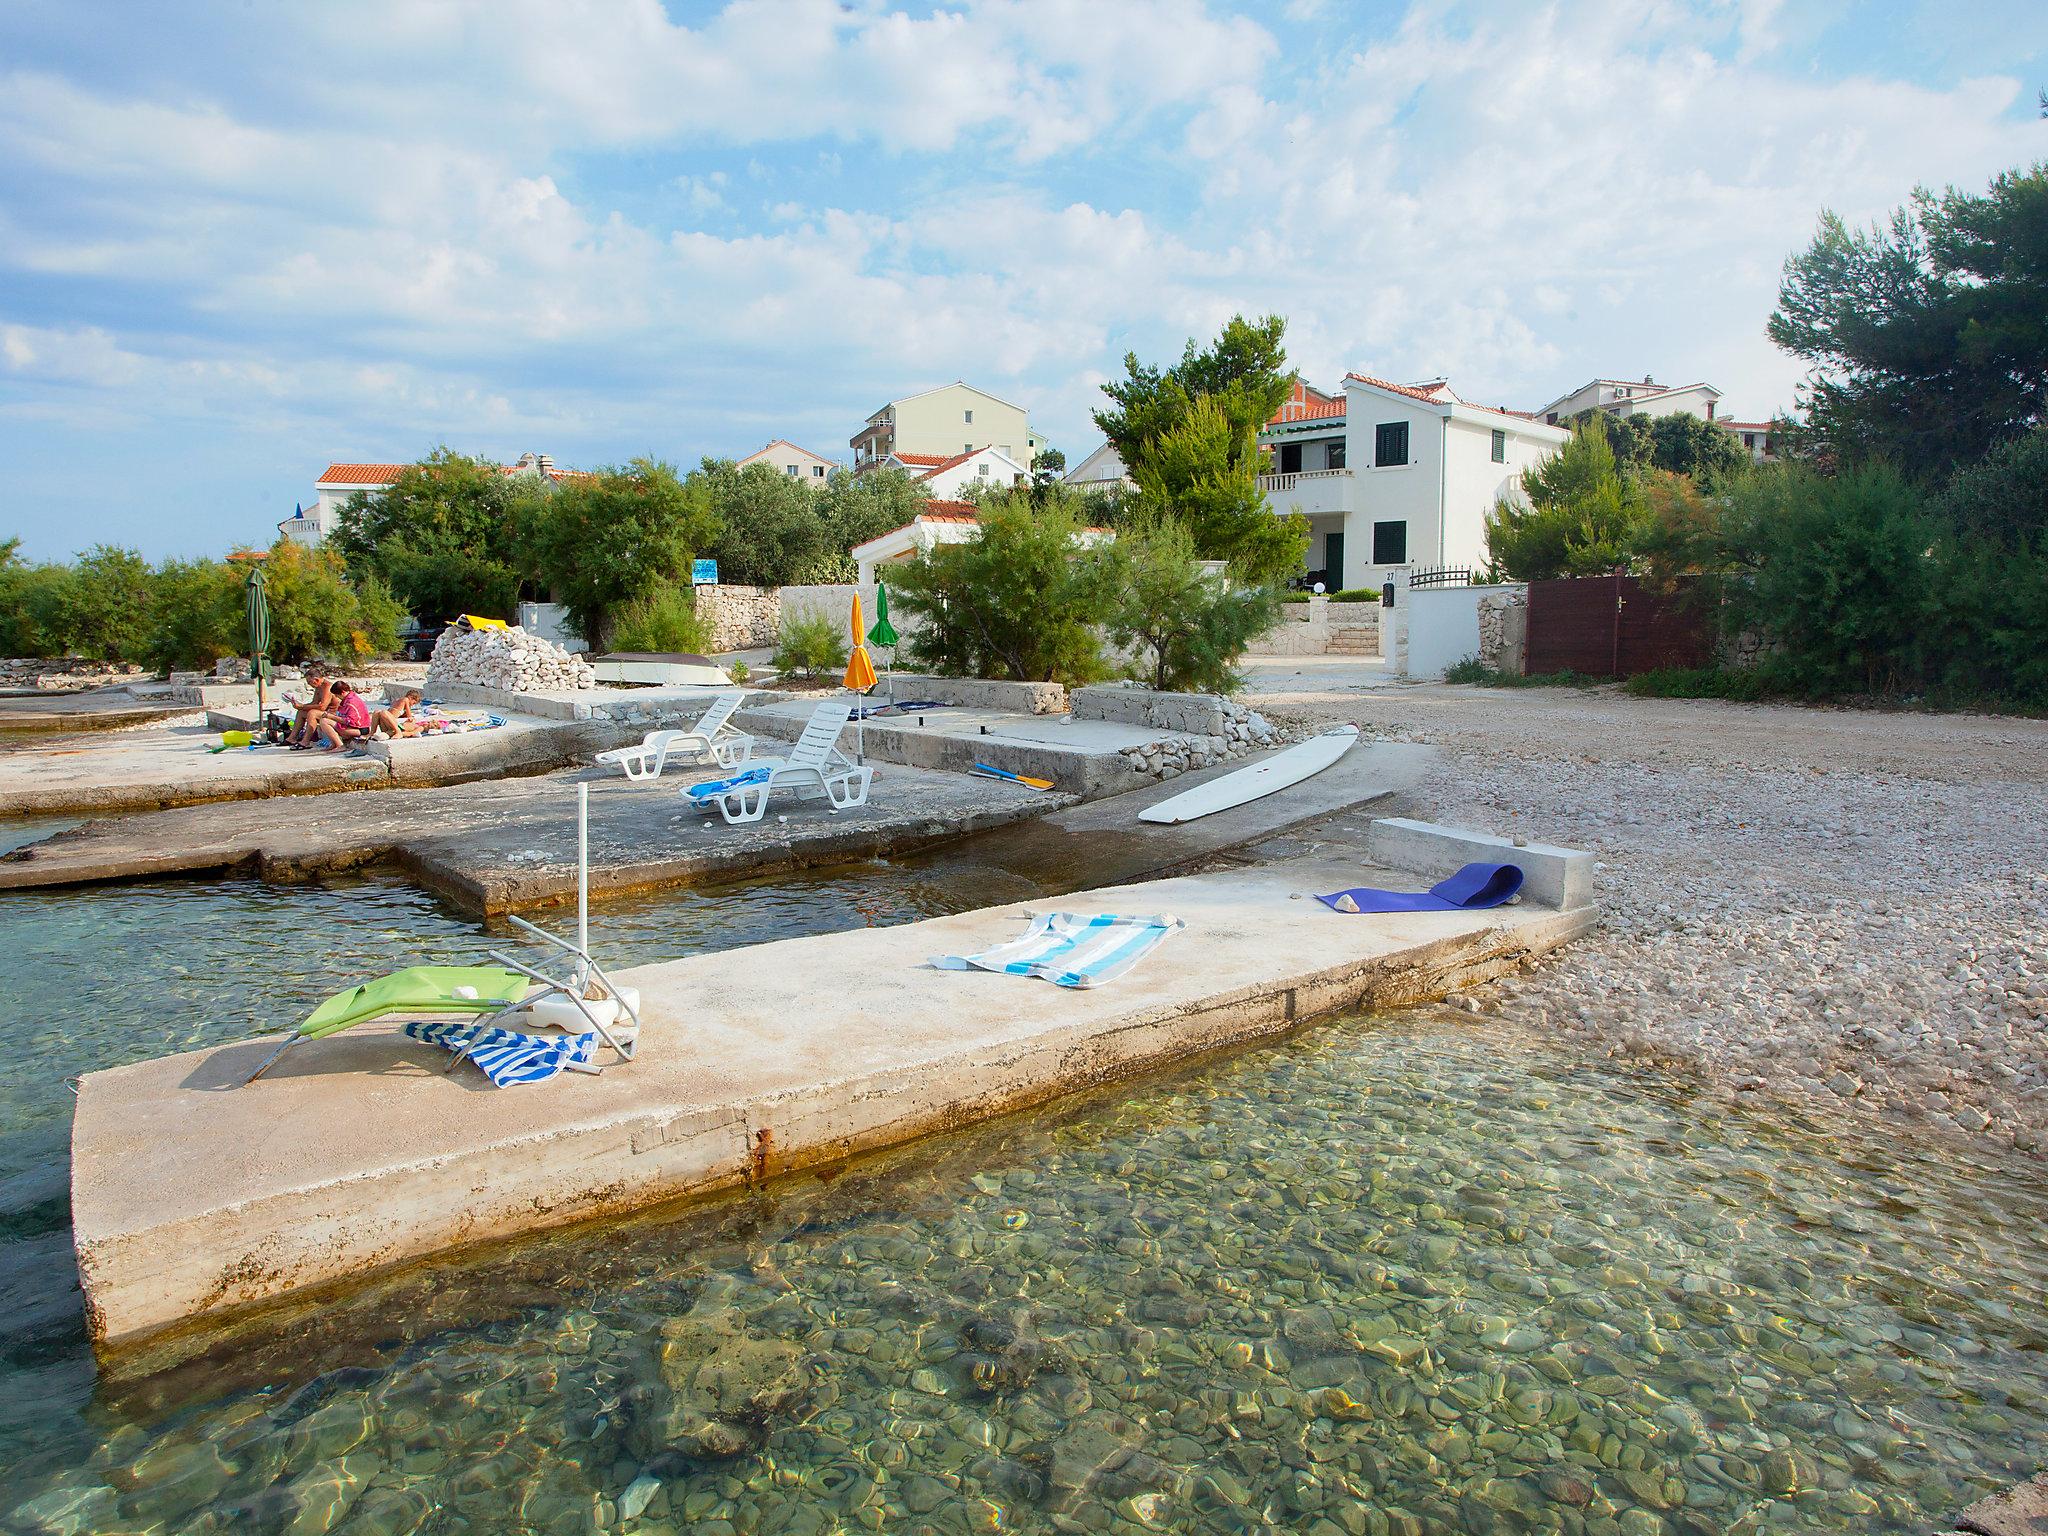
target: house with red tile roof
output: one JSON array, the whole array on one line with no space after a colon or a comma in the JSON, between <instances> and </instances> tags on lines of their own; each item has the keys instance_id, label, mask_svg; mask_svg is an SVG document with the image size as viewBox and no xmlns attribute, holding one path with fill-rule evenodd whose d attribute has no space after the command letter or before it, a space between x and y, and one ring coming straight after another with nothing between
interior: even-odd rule
<instances>
[{"instance_id":1,"label":"house with red tile roof","mask_svg":"<svg viewBox=\"0 0 2048 1536\"><path fill-rule=\"evenodd\" d=\"M967 542L979 533L979 511L973 502L950 499L929 500L911 522L855 546L849 551L857 563L857 581L864 586L876 581L878 566L885 580L888 565L907 561L940 545ZM1088 527L1078 533L1078 542L1085 547L1113 536L1108 528Z\"/></svg>"},{"instance_id":2,"label":"house with red tile roof","mask_svg":"<svg viewBox=\"0 0 2048 1536\"><path fill-rule=\"evenodd\" d=\"M939 499L955 498L974 487L1005 487L1030 478L1024 465L992 445L948 455L892 452L880 465L901 469L911 475L928 495Z\"/></svg>"},{"instance_id":3,"label":"house with red tile roof","mask_svg":"<svg viewBox=\"0 0 2048 1536\"><path fill-rule=\"evenodd\" d=\"M1677 386L1659 385L1650 374L1639 380L1594 379L1544 406L1536 415L1550 423L1565 425L1593 409L1617 416L1687 414L1711 421L1734 434L1755 463L1776 460L1771 422L1738 421L1721 413L1722 392L1704 381Z\"/></svg>"},{"instance_id":4,"label":"house with red tile roof","mask_svg":"<svg viewBox=\"0 0 2048 1536\"><path fill-rule=\"evenodd\" d=\"M336 529L342 507L357 493L375 494L391 487L410 464L391 462L331 462L315 482L315 501L309 506L295 508L294 516L278 523L280 534L310 546L318 546ZM580 477L586 472L558 469L549 455L529 452L513 464L500 466L500 473L508 477L522 475L540 476L553 486Z\"/></svg>"},{"instance_id":5,"label":"house with red tile roof","mask_svg":"<svg viewBox=\"0 0 2048 1536\"><path fill-rule=\"evenodd\" d=\"M1528 414L1464 400L1442 378L1403 384L1354 371L1330 394L1301 385L1259 434L1270 461L1259 483L1274 514L1304 518L1309 529L1308 576L1331 590L1378 585L1416 566L1483 566L1486 519L1499 497L1518 495L1520 473L1557 451L1569 438L1568 430L1534 420Z\"/></svg>"}]
</instances>

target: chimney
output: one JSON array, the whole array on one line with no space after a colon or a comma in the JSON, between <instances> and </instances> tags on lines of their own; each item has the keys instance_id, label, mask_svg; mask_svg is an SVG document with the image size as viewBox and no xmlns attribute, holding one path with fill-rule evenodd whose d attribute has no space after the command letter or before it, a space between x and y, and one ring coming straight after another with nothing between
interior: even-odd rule
<instances>
[{"instance_id":1,"label":"chimney","mask_svg":"<svg viewBox=\"0 0 2048 1536\"><path fill-rule=\"evenodd\" d=\"M551 456L544 454L529 455L536 467L542 475L552 478L554 474L554 464Z\"/></svg>"},{"instance_id":2,"label":"chimney","mask_svg":"<svg viewBox=\"0 0 2048 1536\"><path fill-rule=\"evenodd\" d=\"M1643 382L1646 385L1650 385L1654 384L1654 380L1651 375L1645 374Z\"/></svg>"}]
</instances>

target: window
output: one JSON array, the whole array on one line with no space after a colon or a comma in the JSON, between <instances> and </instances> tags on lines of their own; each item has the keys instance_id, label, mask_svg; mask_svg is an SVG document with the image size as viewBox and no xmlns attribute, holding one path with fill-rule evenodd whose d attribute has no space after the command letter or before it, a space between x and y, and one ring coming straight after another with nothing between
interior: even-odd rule
<instances>
[{"instance_id":1,"label":"window","mask_svg":"<svg viewBox=\"0 0 2048 1536\"><path fill-rule=\"evenodd\" d=\"M823 478L827 472L824 465L814 465L812 468L812 474L814 478Z\"/></svg>"},{"instance_id":2,"label":"window","mask_svg":"<svg viewBox=\"0 0 2048 1536\"><path fill-rule=\"evenodd\" d=\"M1375 465L1379 467L1403 466L1409 463L1409 424L1405 421L1376 424Z\"/></svg>"},{"instance_id":3,"label":"window","mask_svg":"<svg viewBox=\"0 0 2048 1536\"><path fill-rule=\"evenodd\" d=\"M1329 442L1326 452L1327 467L1332 470L1338 470L1346 467L1346 444L1343 438Z\"/></svg>"},{"instance_id":4,"label":"window","mask_svg":"<svg viewBox=\"0 0 2048 1536\"><path fill-rule=\"evenodd\" d=\"M1755 446L1755 434L1751 432L1742 433L1744 448L1753 450Z\"/></svg>"},{"instance_id":5,"label":"window","mask_svg":"<svg viewBox=\"0 0 2048 1536\"><path fill-rule=\"evenodd\" d=\"M971 409L963 410L963 420L964 424L972 424L973 420L973 414Z\"/></svg>"},{"instance_id":6,"label":"window","mask_svg":"<svg viewBox=\"0 0 2048 1536\"><path fill-rule=\"evenodd\" d=\"M1406 547L1407 525L1405 521L1382 521L1373 523L1373 563L1377 565L1401 565L1406 563Z\"/></svg>"},{"instance_id":7,"label":"window","mask_svg":"<svg viewBox=\"0 0 2048 1536\"><path fill-rule=\"evenodd\" d=\"M1506 435L1504 429L1494 429L1491 433L1491 458L1494 463L1505 463Z\"/></svg>"},{"instance_id":8,"label":"window","mask_svg":"<svg viewBox=\"0 0 2048 1536\"><path fill-rule=\"evenodd\" d=\"M990 466L985 460L977 465L977 475L980 477L987 477L990 473Z\"/></svg>"},{"instance_id":9,"label":"window","mask_svg":"<svg viewBox=\"0 0 2048 1536\"><path fill-rule=\"evenodd\" d=\"M970 454L975 451L973 442L964 443L962 452Z\"/></svg>"},{"instance_id":10,"label":"window","mask_svg":"<svg viewBox=\"0 0 2048 1536\"><path fill-rule=\"evenodd\" d=\"M1283 474L1299 473L1302 468L1302 444L1296 443L1281 444L1279 455L1279 472Z\"/></svg>"},{"instance_id":11,"label":"window","mask_svg":"<svg viewBox=\"0 0 2048 1536\"><path fill-rule=\"evenodd\" d=\"M1546 423L1552 425L1556 425L1558 421L1558 417L1556 412L1549 412L1546 416Z\"/></svg>"},{"instance_id":12,"label":"window","mask_svg":"<svg viewBox=\"0 0 2048 1536\"><path fill-rule=\"evenodd\" d=\"M790 464L785 466L786 474L791 477L796 477L800 474L799 466L795 464Z\"/></svg>"}]
</instances>

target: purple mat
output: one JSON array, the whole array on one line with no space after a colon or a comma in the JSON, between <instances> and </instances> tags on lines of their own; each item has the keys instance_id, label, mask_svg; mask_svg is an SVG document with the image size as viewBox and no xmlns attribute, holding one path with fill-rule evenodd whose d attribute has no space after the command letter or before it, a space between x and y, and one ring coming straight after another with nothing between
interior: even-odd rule
<instances>
[{"instance_id":1,"label":"purple mat","mask_svg":"<svg viewBox=\"0 0 2048 1536\"><path fill-rule=\"evenodd\" d=\"M1499 906L1517 895L1524 881L1523 870L1512 864L1470 863L1426 892L1401 892L1359 887L1316 897L1334 910L1347 911L1338 905L1342 898L1349 897L1359 913L1453 910L1479 910Z\"/></svg>"}]
</instances>

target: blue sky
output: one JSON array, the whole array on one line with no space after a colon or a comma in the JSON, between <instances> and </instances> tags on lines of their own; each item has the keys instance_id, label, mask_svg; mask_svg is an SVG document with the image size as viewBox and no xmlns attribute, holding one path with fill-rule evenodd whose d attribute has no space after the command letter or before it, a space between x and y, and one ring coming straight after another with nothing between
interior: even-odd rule
<instances>
[{"instance_id":1,"label":"blue sky","mask_svg":"<svg viewBox=\"0 0 2048 1536\"><path fill-rule=\"evenodd\" d=\"M648 453L685 465L785 437L832 455L885 399L959 377L1031 407L1034 424L1075 460L1096 442L1087 414L1127 350L1163 360L1237 310L1286 314L1294 363L1324 386L1354 368L1402 380L1446 374L1465 397L1532 408L1595 375L1710 380L1744 418L1790 405L1799 370L1763 339L1780 266L1826 207L1869 220L1924 183L1978 186L1999 170L2048 158L2035 92L2048 81L2048 12L2036 0L1924 3L1534 4L997 0L935 10L789 0L664 8L653 0L146 6L19 0L0 11L0 525L43 559L103 541L189 556L267 537L331 459L408 460L440 444L508 460L531 448L584 468Z\"/></svg>"}]
</instances>

